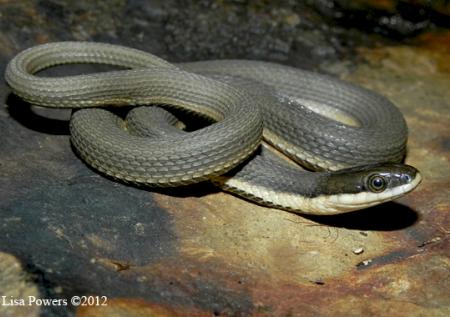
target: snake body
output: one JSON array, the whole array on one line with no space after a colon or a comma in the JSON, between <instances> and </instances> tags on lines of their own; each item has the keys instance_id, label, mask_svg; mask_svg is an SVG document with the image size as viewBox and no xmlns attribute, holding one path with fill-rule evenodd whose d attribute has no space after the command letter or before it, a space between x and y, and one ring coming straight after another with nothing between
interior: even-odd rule
<instances>
[{"instance_id":1,"label":"snake body","mask_svg":"<svg viewBox=\"0 0 450 317\"><path fill-rule=\"evenodd\" d=\"M415 188L420 181L420 175L414 168L397 163L404 157L407 137L406 123L398 109L385 97L349 83L326 76L272 63L236 60L194 62L174 65L151 54L123 46L100 43L72 42L61 42L35 46L18 54L7 66L5 77L13 92L32 104L48 107L67 108L84 108L73 112L70 125L72 143L80 155L89 165L106 174L124 181L155 187L170 187L210 180L227 190L262 204L304 213L319 214L334 214L362 208L395 198ZM214 122L207 127L188 133L175 128L168 123L178 123L177 119L158 107L138 107L133 109L125 120L102 107L133 106L138 105L159 105L166 109L177 108L200 116ZM53 78L33 75L41 70L55 65L68 63L98 63L123 67L128 69L82 75ZM294 161L321 172L305 171L282 159L266 146L260 147L262 140ZM381 193L364 185L372 175L378 175L387 184Z\"/></svg>"}]
</instances>

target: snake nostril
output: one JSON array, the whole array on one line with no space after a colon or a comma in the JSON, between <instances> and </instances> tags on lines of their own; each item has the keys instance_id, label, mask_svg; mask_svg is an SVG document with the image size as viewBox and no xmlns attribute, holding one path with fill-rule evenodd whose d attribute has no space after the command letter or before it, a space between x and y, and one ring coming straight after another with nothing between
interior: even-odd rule
<instances>
[{"instance_id":1,"label":"snake nostril","mask_svg":"<svg viewBox=\"0 0 450 317\"><path fill-rule=\"evenodd\" d=\"M402 174L401 179L404 183L409 183L411 181L411 177L408 175L403 175Z\"/></svg>"}]
</instances>

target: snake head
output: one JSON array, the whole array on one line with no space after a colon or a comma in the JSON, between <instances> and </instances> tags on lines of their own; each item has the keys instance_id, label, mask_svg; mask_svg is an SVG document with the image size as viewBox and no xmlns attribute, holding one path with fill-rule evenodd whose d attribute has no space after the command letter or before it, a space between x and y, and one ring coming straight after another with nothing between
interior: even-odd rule
<instances>
[{"instance_id":1,"label":"snake head","mask_svg":"<svg viewBox=\"0 0 450 317\"><path fill-rule=\"evenodd\" d=\"M395 199L408 193L418 186L422 178L418 170L411 166L402 164L387 163L374 165L355 167L327 173L322 185L325 193L319 197L323 200L319 203L328 211L327 214L337 214L369 207Z\"/></svg>"}]
</instances>

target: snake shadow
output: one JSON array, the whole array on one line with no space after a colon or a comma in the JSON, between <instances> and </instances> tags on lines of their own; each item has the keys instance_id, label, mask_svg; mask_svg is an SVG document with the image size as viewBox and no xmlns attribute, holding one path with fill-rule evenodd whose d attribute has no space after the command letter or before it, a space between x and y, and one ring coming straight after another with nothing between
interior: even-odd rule
<instances>
[{"instance_id":1,"label":"snake shadow","mask_svg":"<svg viewBox=\"0 0 450 317\"><path fill-rule=\"evenodd\" d=\"M69 126L69 122L71 110L64 109L55 109L35 108L29 103L14 94L10 93L6 99L7 110L10 116L20 124L25 127L34 131L54 135L70 135ZM37 112L37 111L42 112L42 114Z\"/></svg>"},{"instance_id":2,"label":"snake shadow","mask_svg":"<svg viewBox=\"0 0 450 317\"><path fill-rule=\"evenodd\" d=\"M412 226L420 220L420 215L414 210L409 207L394 201L391 201L372 207L343 214L326 216L306 215L302 215L303 217L323 225L356 230L373 231L390 231L401 230Z\"/></svg>"}]
</instances>

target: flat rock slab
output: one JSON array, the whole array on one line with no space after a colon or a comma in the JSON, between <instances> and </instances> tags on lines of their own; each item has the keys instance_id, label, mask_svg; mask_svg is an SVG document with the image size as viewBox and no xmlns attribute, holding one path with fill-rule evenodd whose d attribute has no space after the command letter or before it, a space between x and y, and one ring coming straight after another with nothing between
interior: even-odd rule
<instances>
[{"instance_id":1,"label":"flat rock slab","mask_svg":"<svg viewBox=\"0 0 450 317\"><path fill-rule=\"evenodd\" d=\"M407 162L421 170L424 180L416 191L397 201L351 214L329 217L307 217L259 206L222 192L209 183L158 192L126 186L101 176L84 164L71 149L68 133L69 111L52 111L30 106L11 94L6 84L0 85L0 93L5 104L0 108L0 216L0 250L14 255L0 254L0 267L16 267L0 277L0 290L8 289L8 296L22 296L14 290L23 289L42 298L69 299L73 296L92 295L107 296L107 306L81 307L39 307L22 313L31 316L134 316L381 316L448 316L450 312L450 242L450 137L450 47L438 43L450 43L449 33L423 35L412 46L392 45L357 50L359 63L347 62L320 63L321 69L380 92L392 99L405 115L410 131ZM38 6L20 7L9 4L8 10L28 10L29 22L19 19L10 30L0 32L2 66L22 48L42 42L72 38L103 39L89 34L103 34L108 41L129 44L130 29L115 27L114 11L103 16L103 24L94 23L80 13L65 15L82 19L71 26L72 36L42 20L61 9L57 2L40 1ZM164 38L164 11L142 12L159 38ZM140 47L165 57L177 48L166 50L160 41L154 40ZM53 73L59 75L93 69L89 67L56 69ZM286 61L297 66L302 59L286 53ZM107 32L121 29L119 35ZM294 16L287 23L298 23ZM139 17L132 15L138 25Z\"/></svg>"}]
</instances>

